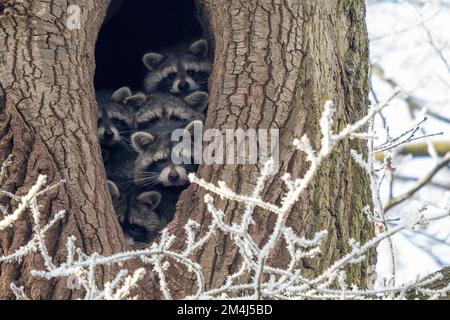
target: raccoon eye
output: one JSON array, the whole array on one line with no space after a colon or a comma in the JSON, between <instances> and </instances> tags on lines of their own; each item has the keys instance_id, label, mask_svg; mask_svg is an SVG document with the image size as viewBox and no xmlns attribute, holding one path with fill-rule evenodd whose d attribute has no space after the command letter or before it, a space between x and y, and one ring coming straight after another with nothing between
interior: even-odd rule
<instances>
[{"instance_id":1,"label":"raccoon eye","mask_svg":"<svg viewBox=\"0 0 450 320\"><path fill-rule=\"evenodd\" d=\"M193 76L197 73L193 70L188 70L187 73L189 76Z\"/></svg>"},{"instance_id":2,"label":"raccoon eye","mask_svg":"<svg viewBox=\"0 0 450 320\"><path fill-rule=\"evenodd\" d=\"M112 119L112 122L115 126L126 127L127 125L125 121L117 119Z\"/></svg>"},{"instance_id":3,"label":"raccoon eye","mask_svg":"<svg viewBox=\"0 0 450 320\"><path fill-rule=\"evenodd\" d=\"M170 115L169 118L169 120L175 120L173 121L183 120L181 118L175 115Z\"/></svg>"},{"instance_id":4,"label":"raccoon eye","mask_svg":"<svg viewBox=\"0 0 450 320\"><path fill-rule=\"evenodd\" d=\"M159 167L164 166L165 162L166 164L166 159L159 159L161 160L154 161L152 164L153 167Z\"/></svg>"},{"instance_id":5,"label":"raccoon eye","mask_svg":"<svg viewBox=\"0 0 450 320\"><path fill-rule=\"evenodd\" d=\"M157 118L152 118L154 119L150 119L145 122L138 123L138 125L137 126L139 131L144 131L153 125L154 125L160 120Z\"/></svg>"},{"instance_id":6,"label":"raccoon eye","mask_svg":"<svg viewBox=\"0 0 450 320\"><path fill-rule=\"evenodd\" d=\"M174 80L176 78L177 74L178 73L173 72L169 74L168 77L170 80Z\"/></svg>"},{"instance_id":7,"label":"raccoon eye","mask_svg":"<svg viewBox=\"0 0 450 320\"><path fill-rule=\"evenodd\" d=\"M151 124L155 124L157 123L159 119L157 118L152 118L154 119L149 119L146 123L147 125Z\"/></svg>"}]
</instances>

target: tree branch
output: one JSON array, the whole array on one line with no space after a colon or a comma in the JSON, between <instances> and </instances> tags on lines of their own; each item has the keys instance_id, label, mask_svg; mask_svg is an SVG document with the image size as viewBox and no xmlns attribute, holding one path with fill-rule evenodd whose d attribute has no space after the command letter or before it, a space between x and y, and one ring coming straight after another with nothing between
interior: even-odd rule
<instances>
[{"instance_id":1,"label":"tree branch","mask_svg":"<svg viewBox=\"0 0 450 320\"><path fill-rule=\"evenodd\" d=\"M430 276L430 278L434 277L440 274L442 276L439 280L435 281L434 281L429 285L424 288L426 290L439 290L444 288L448 286L450 282L450 267L447 267L434 274ZM412 300L415 299L424 299L426 296L423 291L423 289L419 290L414 289L414 290L409 291L411 292L407 295L407 298ZM440 299L445 300L450 300L450 293L448 292L444 296L440 297Z\"/></svg>"},{"instance_id":2,"label":"tree branch","mask_svg":"<svg viewBox=\"0 0 450 320\"><path fill-rule=\"evenodd\" d=\"M386 212L410 198L414 195L420 190L430 183L431 181L439 172L450 164L450 153L446 155L446 156L441 163L438 164L427 176L422 179L409 191L401 196L395 198L389 201L389 203L385 206L384 210Z\"/></svg>"},{"instance_id":3,"label":"tree branch","mask_svg":"<svg viewBox=\"0 0 450 320\"><path fill-rule=\"evenodd\" d=\"M393 88L397 88L401 86L393 79L385 74L385 72L382 67L376 64L371 64L371 69L372 73L387 83ZM426 108L425 105L418 101L418 99L410 95L403 94L404 100L407 104L410 109L414 111L418 110L422 110ZM445 123L450 124L450 119L440 114L430 110L427 110L427 115L435 119Z\"/></svg>"},{"instance_id":4,"label":"tree branch","mask_svg":"<svg viewBox=\"0 0 450 320\"><path fill-rule=\"evenodd\" d=\"M415 157L429 157L429 147L426 141L421 143L414 143L405 145L398 150L399 154L404 155L411 155ZM443 157L450 152L450 141L433 141L432 143L436 151L439 156ZM383 162L385 156L383 152L378 152L376 156L377 161Z\"/></svg>"}]
</instances>

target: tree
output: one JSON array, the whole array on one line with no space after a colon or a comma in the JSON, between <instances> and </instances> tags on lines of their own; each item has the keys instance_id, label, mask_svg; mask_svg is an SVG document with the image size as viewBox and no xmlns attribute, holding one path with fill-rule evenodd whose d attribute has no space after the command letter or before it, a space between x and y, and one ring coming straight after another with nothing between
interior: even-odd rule
<instances>
[{"instance_id":1,"label":"tree","mask_svg":"<svg viewBox=\"0 0 450 320\"><path fill-rule=\"evenodd\" d=\"M47 174L50 184L64 179L67 183L41 201L41 205L50 217L52 212L63 209L69 213L64 222L50 236L53 256L64 255L64 247L59 245L70 235L75 235L84 248L104 254L112 253L125 248L125 242L119 225L114 216L111 199L107 191L100 151L96 136L96 112L92 79L95 69L94 58L95 38L104 17L109 2L84 3L80 18L83 29L71 30L66 27L67 14L64 1L25 1L20 5L12 1L4 1L5 7L0 17L1 25L0 38L2 57L0 72L2 99L0 154L2 161L12 153L14 163L10 170L9 178L5 181L3 187L10 191L26 190L33 184L39 174ZM2 265L0 278L1 298L12 298L12 292L8 287L11 280L17 280L32 291L30 298L56 298L61 299L77 297L67 290L66 283L50 283L33 279L29 274L30 265L43 263L30 257L19 265ZM25 243L31 236L27 217L18 228L1 233L1 255L13 251ZM11 205L3 198L1 203L7 207Z\"/></svg>"},{"instance_id":2,"label":"tree","mask_svg":"<svg viewBox=\"0 0 450 320\"><path fill-rule=\"evenodd\" d=\"M48 222L52 213L62 209L67 211L67 217L48 238L52 256L63 257L65 253L65 239L73 234L84 251L107 255L128 248L113 211L96 136L96 109L92 81L95 69L94 56L96 36L105 17L109 1L103 0L92 3L80 2L80 30L70 30L65 23L67 18L64 0L28 0L19 5L6 0L0 16L0 42L2 49L0 75L0 103L2 107L0 145L0 160L13 154L13 164L9 169L9 177L2 187L11 192L27 191L40 174L46 174L53 185L63 179L66 183L42 199L40 205ZM291 147L292 139L307 134L316 148L322 136L317 130L324 102L330 99L337 105L337 130L365 115L368 104L368 43L365 24L365 6L363 1L352 0L340 1L275 1L271 0L231 1L198 1L198 12L207 36L214 48L214 72L210 81L210 104L206 126L210 128L280 128L280 172L293 172L294 177L302 175L308 168L303 154ZM309 236L325 228L330 234L318 260L304 259L303 264L314 276L349 250L348 240L352 238L363 243L373 236L373 227L364 213L363 207L371 203L370 179L349 157L351 147L363 153L365 149L363 142L344 141L339 146L340 156L335 156L324 165L291 214L289 224L302 235ZM28 296L32 298L77 298L80 293L68 290L66 283L37 281L26 271L43 261L29 257L20 263L20 267L5 264L0 267L0 298L13 298L9 285L13 280L29 289ZM218 236L196 257L207 273L207 286L212 287L224 281L225 276L237 266L236 248L231 247L229 239ZM190 217L205 226L209 221L203 201L205 192L193 185L181 197L176 218L169 228L178 238L176 246L183 246L185 237L183 228ZM223 180L236 191L247 195L254 187L257 166L205 166L200 167L198 175L212 182ZM16 229L1 233L0 255L16 250L31 238L28 215ZM188 274L173 270L171 285L180 297L192 293L194 284ZM364 287L368 279L368 266L375 262L372 254L363 263L350 269L348 281ZM269 188L263 192L264 200L279 203L282 189L281 174L272 178ZM266 241L267 231L273 228L273 217L260 212L253 232L260 234L260 242ZM243 209L223 200L219 207L230 213L228 220L237 219ZM141 291L141 298L161 297L151 281ZM286 251L280 243L279 255L269 258L280 264L286 263ZM109 270L95 276L109 280ZM4 197L1 202L8 209L12 204Z\"/></svg>"},{"instance_id":3,"label":"tree","mask_svg":"<svg viewBox=\"0 0 450 320\"><path fill-rule=\"evenodd\" d=\"M317 130L324 100L331 99L337 102L338 108L339 127L356 120L366 113L368 104L367 61L368 57L367 40L364 18L364 4L359 1L329 2L305 1L301 2L293 1L278 5L273 1L249 1L245 3L204 1L204 19L210 22L210 33L215 41L215 67L207 127L232 128L279 128L281 137L281 172L289 171L299 175L305 172L304 158L291 148L292 137L299 137L306 133L316 145L321 136ZM305 261L312 274L327 266L332 260L346 252L348 239L352 237L363 242L371 237L372 230L362 211L364 205L370 203L368 191L369 179L346 157L337 157L323 168L314 183L295 209L290 221L293 227L301 233L310 236L319 230L328 229L332 236L323 252L322 261L317 262ZM209 285L217 285L229 271L236 267L236 257L226 238L209 244L199 258L202 265L211 271ZM215 182L221 180L240 193L249 194L254 186L255 167L204 167L200 169L199 175ZM172 224L172 230L180 230L177 236L182 237L181 228L190 216L206 225L205 207L202 203L204 192L196 187L191 187L184 195L180 202L178 219ZM264 199L278 202L281 191L280 175L272 180L270 190L265 190ZM265 241L264 232L274 221L262 214L256 223L261 234L261 241ZM359 284L364 283L366 270L354 270L352 281ZM219 208L233 212L232 217L236 219L241 211L225 202ZM351 144L342 144L342 154L348 153ZM176 278L181 290L190 286ZM286 252L281 251L276 261L283 261ZM365 262L366 267L374 260Z\"/></svg>"}]
</instances>

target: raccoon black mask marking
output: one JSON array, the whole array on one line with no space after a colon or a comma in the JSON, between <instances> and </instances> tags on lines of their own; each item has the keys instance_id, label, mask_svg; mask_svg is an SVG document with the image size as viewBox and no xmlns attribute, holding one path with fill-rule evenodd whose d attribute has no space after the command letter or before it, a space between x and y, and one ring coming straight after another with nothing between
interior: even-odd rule
<instances>
[{"instance_id":1,"label":"raccoon black mask marking","mask_svg":"<svg viewBox=\"0 0 450 320\"><path fill-rule=\"evenodd\" d=\"M134 174L135 180L135 184L139 186L146 185L150 187L156 186L171 187L185 187L189 182L188 175L196 171L198 167L194 162L192 150L179 149L179 141L172 141L172 135L157 135L144 132L137 132L132 137L132 144L134 149L138 154L135 164ZM198 124L202 127L202 122L197 120L188 124L184 130L192 136L194 129ZM184 159L190 161L181 161L184 163L178 164L177 162ZM175 151L182 154L173 154Z\"/></svg>"},{"instance_id":2,"label":"raccoon black mask marking","mask_svg":"<svg viewBox=\"0 0 450 320\"><path fill-rule=\"evenodd\" d=\"M99 116L97 126L97 135L103 148L109 149L117 144L123 144L124 139L129 141L131 133L131 129L134 124L134 112L136 107L145 103L146 99L145 95L139 94L133 96L131 90L124 86L113 93L110 91L100 91L96 93L96 97L99 110Z\"/></svg>"},{"instance_id":3,"label":"raccoon black mask marking","mask_svg":"<svg viewBox=\"0 0 450 320\"><path fill-rule=\"evenodd\" d=\"M160 204L156 211L161 217L163 216L170 222L174 217L178 200L181 193L189 184L188 174L196 172L198 165L185 163L181 164L177 164L173 162L172 153L179 142L171 142L171 135L155 135L145 132L138 132L132 136L132 142L134 149L139 153L135 163L134 178L138 189L145 189L157 191L163 196ZM201 121L194 121L187 126L184 130L191 132L197 124L201 125ZM191 154L185 155L179 155L177 157L190 157L191 163L194 163Z\"/></svg>"},{"instance_id":4,"label":"raccoon black mask marking","mask_svg":"<svg viewBox=\"0 0 450 320\"><path fill-rule=\"evenodd\" d=\"M131 196L127 222L124 228L125 233L130 236L135 243L148 243L154 240L157 235L169 222L166 217L155 212L156 208L160 205L161 199L161 194L153 191L151 192L146 192L139 194L135 194Z\"/></svg>"},{"instance_id":5,"label":"raccoon black mask marking","mask_svg":"<svg viewBox=\"0 0 450 320\"><path fill-rule=\"evenodd\" d=\"M170 50L166 53L161 54L153 52L147 54L142 58L145 65L150 71L145 81L145 89L147 93L160 92L166 92L175 95L185 95L199 90L204 91L208 91L208 79L211 73L212 65L208 57L208 45L207 41L202 39L192 44L188 50Z\"/></svg>"},{"instance_id":6,"label":"raccoon black mask marking","mask_svg":"<svg viewBox=\"0 0 450 320\"><path fill-rule=\"evenodd\" d=\"M124 87L111 94L106 91L99 92L97 96L99 108L99 116L97 134L101 144L104 158L104 163L108 179L112 181L122 188L124 183L132 183L134 162L136 158L136 154L130 144L130 138L134 125L134 116L136 108L143 105L146 100L146 96L142 94L132 95L130 88Z\"/></svg>"},{"instance_id":7,"label":"raccoon black mask marking","mask_svg":"<svg viewBox=\"0 0 450 320\"><path fill-rule=\"evenodd\" d=\"M157 214L154 210L160 205L161 199L161 194L155 191L140 193L134 192L130 194L121 193L117 185L111 181L107 181L113 201L114 207L120 223L131 244L138 243L150 243L157 235L168 223L168 219L166 216Z\"/></svg>"},{"instance_id":8,"label":"raccoon black mask marking","mask_svg":"<svg viewBox=\"0 0 450 320\"><path fill-rule=\"evenodd\" d=\"M195 92L184 98L175 97L169 94L159 93L149 95L146 105L137 112L136 117L136 126L137 130L157 135L170 135L174 130L184 128L193 121L198 120L203 121L205 117L203 112L206 110L208 102L208 94L204 92Z\"/></svg>"},{"instance_id":9,"label":"raccoon black mask marking","mask_svg":"<svg viewBox=\"0 0 450 320\"><path fill-rule=\"evenodd\" d=\"M196 171L197 166L192 164L175 164L172 159L172 150L179 143L171 141L171 135L154 135L144 132L138 132L132 136L132 142L134 149L139 153L135 163L134 178L135 184L139 186L146 186L149 188L159 185L165 187L184 187L189 184L188 174Z\"/></svg>"}]
</instances>

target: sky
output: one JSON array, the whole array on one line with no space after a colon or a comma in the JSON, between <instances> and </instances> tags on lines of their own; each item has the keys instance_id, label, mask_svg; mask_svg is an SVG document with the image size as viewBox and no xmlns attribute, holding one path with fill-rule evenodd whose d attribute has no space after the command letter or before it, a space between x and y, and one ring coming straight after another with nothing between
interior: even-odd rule
<instances>
[{"instance_id":1,"label":"sky","mask_svg":"<svg viewBox=\"0 0 450 320\"><path fill-rule=\"evenodd\" d=\"M415 0L407 1L372 1L368 0L367 19L369 33L372 63L381 66L387 77L393 79L402 91L402 96L394 101L383 113L389 128L390 135L394 137L410 129L425 116L425 112L417 112L414 119L402 97L412 96L429 110L450 118L450 1ZM416 279L418 275L424 275L450 265L450 218L415 230L407 231L393 238L396 261L396 284ZM430 187L420 191L414 199L389 212L387 218L395 219L427 205L426 215L432 215L439 212L438 206L450 206L449 193L442 189ZM396 161L396 171L399 175L415 178L424 177L440 159L424 158L413 159L407 158ZM450 125L430 118L423 126L426 134L443 133L431 140L450 141ZM377 270L379 277L389 278L391 267L391 255L386 242L380 246ZM375 97L381 101L392 93L392 87L375 75L371 75L374 95L370 98L375 101ZM401 195L411 188L416 182L395 182L393 190L395 196ZM377 122L378 144L384 142L386 135L381 116ZM435 181L450 185L450 170L447 169L437 176ZM384 201L389 200L389 184L386 178L382 186L381 193Z\"/></svg>"}]
</instances>

